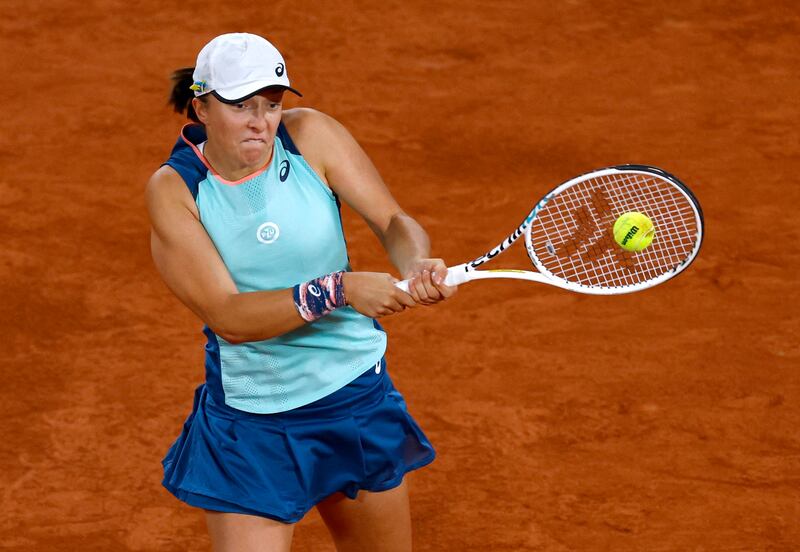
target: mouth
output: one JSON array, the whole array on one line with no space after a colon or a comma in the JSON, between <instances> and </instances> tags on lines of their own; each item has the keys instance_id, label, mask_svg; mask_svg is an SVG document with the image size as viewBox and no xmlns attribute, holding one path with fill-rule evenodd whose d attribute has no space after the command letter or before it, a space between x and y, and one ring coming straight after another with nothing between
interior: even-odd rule
<instances>
[{"instance_id":1,"label":"mouth","mask_svg":"<svg viewBox=\"0 0 800 552\"><path fill-rule=\"evenodd\" d=\"M262 144L266 144L266 140L262 138L249 138L242 141L245 143Z\"/></svg>"}]
</instances>

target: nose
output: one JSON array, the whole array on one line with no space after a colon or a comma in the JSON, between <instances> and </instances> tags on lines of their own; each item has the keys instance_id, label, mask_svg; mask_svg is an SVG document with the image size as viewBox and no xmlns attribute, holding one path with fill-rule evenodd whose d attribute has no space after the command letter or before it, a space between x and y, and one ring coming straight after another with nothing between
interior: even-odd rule
<instances>
[{"instance_id":1,"label":"nose","mask_svg":"<svg viewBox=\"0 0 800 552\"><path fill-rule=\"evenodd\" d=\"M252 110L251 115L248 121L248 124L252 130L259 132L263 131L267 128L268 124L267 111L264 107L260 106L257 108Z\"/></svg>"}]
</instances>

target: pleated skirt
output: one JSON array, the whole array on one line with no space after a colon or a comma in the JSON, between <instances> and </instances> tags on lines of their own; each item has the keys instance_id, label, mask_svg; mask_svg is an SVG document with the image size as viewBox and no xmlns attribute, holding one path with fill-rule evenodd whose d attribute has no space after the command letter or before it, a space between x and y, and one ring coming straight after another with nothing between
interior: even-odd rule
<instances>
[{"instance_id":1,"label":"pleated skirt","mask_svg":"<svg viewBox=\"0 0 800 552\"><path fill-rule=\"evenodd\" d=\"M210 510L258 515L287 523L298 522L315 504L340 491L352 500L360 490L379 492L398 486L406 473L434 461L435 452L430 442L408 412L404 399L394 386L382 360L379 366L370 368L348 385L326 397L297 409L275 414L252 414L216 403L203 384L196 389L192 411L185 422L181 433L164 458L164 487L181 500L193 506Z\"/></svg>"}]
</instances>

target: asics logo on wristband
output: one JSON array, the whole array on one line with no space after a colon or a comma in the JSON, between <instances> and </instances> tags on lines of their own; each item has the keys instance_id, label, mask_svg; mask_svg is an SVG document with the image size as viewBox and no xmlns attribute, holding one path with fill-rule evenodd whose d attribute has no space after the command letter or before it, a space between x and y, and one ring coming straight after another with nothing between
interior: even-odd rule
<instances>
[{"instance_id":1,"label":"asics logo on wristband","mask_svg":"<svg viewBox=\"0 0 800 552\"><path fill-rule=\"evenodd\" d=\"M265 222L258 227L256 234L258 241L265 244L270 244L276 241L280 234L280 230L277 224L273 222Z\"/></svg>"},{"instance_id":2,"label":"asics logo on wristband","mask_svg":"<svg viewBox=\"0 0 800 552\"><path fill-rule=\"evenodd\" d=\"M304 283L298 284L293 287L293 297L296 309L302 318L308 322L312 322L328 314L338 308L346 305L346 299L344 295L343 278L343 272L339 271L312 280Z\"/></svg>"}]
</instances>

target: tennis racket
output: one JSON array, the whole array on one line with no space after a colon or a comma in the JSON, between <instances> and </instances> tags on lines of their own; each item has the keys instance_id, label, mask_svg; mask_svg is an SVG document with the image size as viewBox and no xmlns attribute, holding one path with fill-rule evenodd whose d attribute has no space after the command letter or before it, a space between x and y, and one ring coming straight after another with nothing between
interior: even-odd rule
<instances>
[{"instance_id":1,"label":"tennis racket","mask_svg":"<svg viewBox=\"0 0 800 552\"><path fill-rule=\"evenodd\" d=\"M658 168L641 165L621 165L593 171L574 178L556 187L539 201L516 230L490 251L469 262L448 268L445 284L452 286L479 279L508 278L544 283L580 293L606 295L635 292L663 283L686 269L698 253L702 242L704 222L701 207L690 189L674 176ZM630 211L645 214L653 223L655 234L649 246L637 253L623 249L614 239L613 226L618 217ZM537 271L513 270L477 270L509 247L523 234L528 255ZM408 292L408 279L395 284Z\"/></svg>"}]
</instances>

